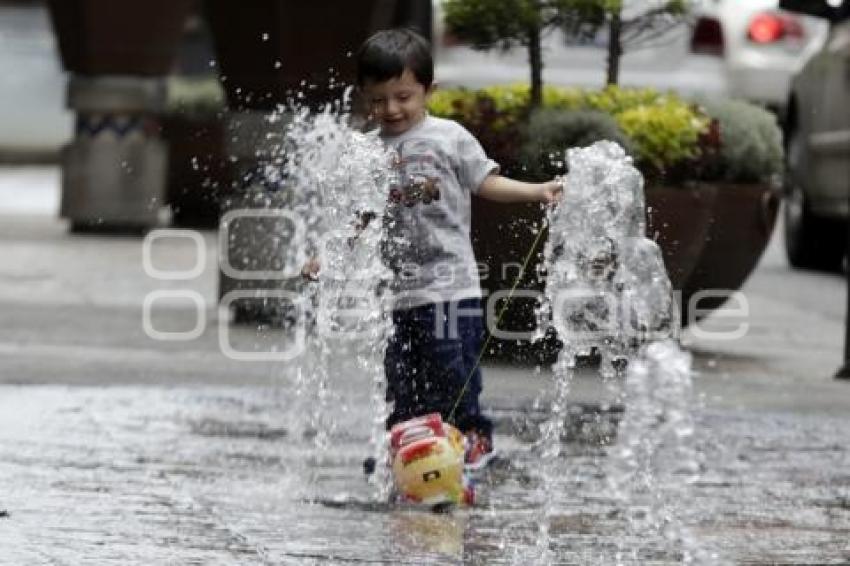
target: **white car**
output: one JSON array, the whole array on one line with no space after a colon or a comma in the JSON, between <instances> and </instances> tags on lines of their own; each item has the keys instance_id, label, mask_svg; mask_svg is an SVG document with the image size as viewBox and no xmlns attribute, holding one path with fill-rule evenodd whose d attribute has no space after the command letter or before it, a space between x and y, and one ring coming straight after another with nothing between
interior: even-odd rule
<instances>
[{"instance_id":1,"label":"white car","mask_svg":"<svg viewBox=\"0 0 850 566\"><path fill-rule=\"evenodd\" d=\"M46 7L43 3L1 3L0 8L0 125L0 154L7 159L56 156L61 146L72 137L74 119L73 114L65 108L66 77L61 65L58 50Z\"/></svg>"},{"instance_id":2,"label":"white car","mask_svg":"<svg viewBox=\"0 0 850 566\"><path fill-rule=\"evenodd\" d=\"M808 13L818 13L831 23L828 38L822 49L813 56L794 77L788 102L788 117L785 126L787 173L785 177L785 245L789 261L793 267L840 271L847 245L850 187L850 70L850 0L783 0L783 5Z\"/></svg>"},{"instance_id":3,"label":"white car","mask_svg":"<svg viewBox=\"0 0 850 566\"><path fill-rule=\"evenodd\" d=\"M779 10L777 0L703 0L688 18L688 24L678 26L650 44L627 52L621 60L620 85L639 86L675 91L685 95L722 96L738 97L763 104L781 113L784 109L791 77L824 42L828 26L819 19ZM460 43L448 31L443 19L442 2L434 2L434 44L436 80L445 87L459 86L478 88L490 85L528 81L529 73L527 52L522 48L482 52ZM554 32L544 39L544 84L564 86L600 87L605 83L606 55L604 31L590 44L580 45L568 42L560 32Z\"/></svg>"}]
</instances>

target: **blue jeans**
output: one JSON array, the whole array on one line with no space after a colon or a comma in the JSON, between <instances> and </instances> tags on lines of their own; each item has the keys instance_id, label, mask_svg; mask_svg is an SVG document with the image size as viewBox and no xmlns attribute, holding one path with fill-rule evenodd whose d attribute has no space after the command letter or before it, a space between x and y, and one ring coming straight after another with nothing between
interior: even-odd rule
<instances>
[{"instance_id":1,"label":"blue jeans","mask_svg":"<svg viewBox=\"0 0 850 566\"><path fill-rule=\"evenodd\" d=\"M473 429L489 436L493 427L491 421L480 412L479 398L482 388L481 370L478 364L484 333L480 298L458 300L453 308L451 303L433 303L393 312L394 335L390 338L384 360L387 383L387 400L393 402L393 409L387 421L387 427L411 418L438 411L445 421L452 423L464 432ZM472 309L476 314L465 314Z\"/></svg>"}]
</instances>

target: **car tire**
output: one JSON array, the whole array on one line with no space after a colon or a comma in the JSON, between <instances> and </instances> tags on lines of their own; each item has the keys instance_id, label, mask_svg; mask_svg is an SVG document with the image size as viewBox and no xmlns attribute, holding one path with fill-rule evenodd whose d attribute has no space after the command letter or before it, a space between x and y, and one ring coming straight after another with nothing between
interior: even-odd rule
<instances>
[{"instance_id":1,"label":"car tire","mask_svg":"<svg viewBox=\"0 0 850 566\"><path fill-rule=\"evenodd\" d=\"M832 271L840 271L848 239L846 222L820 217L811 211L805 189L799 180L801 176L795 167L799 162L799 157L802 150L800 136L795 132L791 132L787 150L787 168L785 179L786 185L784 211L784 230L786 254L790 264L796 268Z\"/></svg>"}]
</instances>

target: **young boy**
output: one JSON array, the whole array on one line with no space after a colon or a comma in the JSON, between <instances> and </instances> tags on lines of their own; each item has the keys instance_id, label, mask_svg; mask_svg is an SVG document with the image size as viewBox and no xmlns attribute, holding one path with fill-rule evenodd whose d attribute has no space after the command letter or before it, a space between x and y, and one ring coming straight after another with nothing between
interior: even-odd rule
<instances>
[{"instance_id":1,"label":"young boy","mask_svg":"<svg viewBox=\"0 0 850 566\"><path fill-rule=\"evenodd\" d=\"M392 318L395 330L385 354L387 393L393 407L386 426L436 411L468 436L466 466L474 468L483 465L492 453L491 421L481 413L478 399L483 385L478 365L484 329L477 267L470 240L471 194L498 202L526 202L555 203L561 198L562 186L556 181L536 184L520 182L498 175L499 165L487 157L477 140L457 122L429 116L425 107L434 88L431 49L426 39L407 29L392 29L376 33L363 44L357 54L357 82L369 111L369 117L380 129L380 137L398 153L398 184L392 191L383 217L385 232L382 253L395 275L393 287L395 302Z\"/></svg>"}]
</instances>

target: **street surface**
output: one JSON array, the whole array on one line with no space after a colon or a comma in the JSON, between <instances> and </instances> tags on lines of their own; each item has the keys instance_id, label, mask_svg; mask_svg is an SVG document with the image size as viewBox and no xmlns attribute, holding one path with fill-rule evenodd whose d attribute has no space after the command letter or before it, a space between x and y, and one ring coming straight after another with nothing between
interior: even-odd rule
<instances>
[{"instance_id":1,"label":"street surface","mask_svg":"<svg viewBox=\"0 0 850 566\"><path fill-rule=\"evenodd\" d=\"M332 359L333 429L328 450L317 450L307 399L297 394L295 363L234 361L221 353L221 332L236 349L266 347L284 340L275 332L217 325L216 235L203 233L205 265L200 277L182 281L156 279L143 269L142 237L68 235L66 224L52 218L55 192L50 169L12 172L34 186L30 211L0 209L0 497L0 564L303 564L308 563L465 564L526 563L537 538L536 516L546 481L556 511L550 523L551 545L561 564L609 564L620 554L628 564L679 563L680 552L628 521L638 510L612 498L604 486L606 463L623 408L609 405L611 393L590 370L575 377L563 457L563 474L556 478L541 477L534 443L544 412L533 401L551 389L550 372L523 367L485 367L485 402L497 423L497 444L507 459L481 481L481 505L445 516L388 507L373 502L373 488L362 479L360 464L369 451L370 385L343 351ZM846 286L843 276L792 271L785 262L778 233L744 290L750 313L745 319L711 316L703 329L715 331L748 323L746 336L730 341L685 334L683 341L694 355L693 440L701 469L693 485L657 485L671 524L689 535L685 549L708 563L850 563L850 383L831 378L842 361ZM142 322L145 297L162 290L192 290L204 298L206 320L199 338L180 342L151 339ZM197 314L191 301L153 305L149 323L161 331L184 332L194 327ZM190 269L198 257L194 241L180 237L152 250L158 268ZM0 173L0 194L10 173Z\"/></svg>"}]
</instances>

